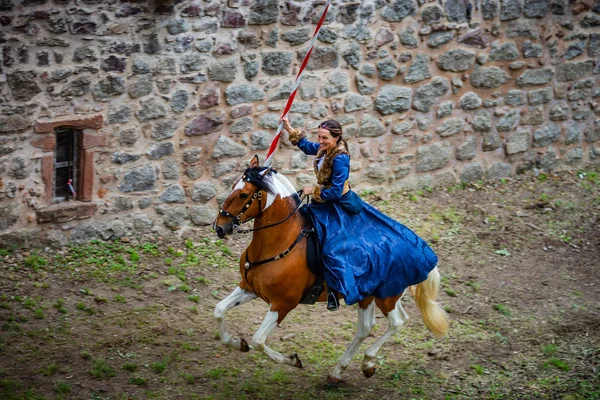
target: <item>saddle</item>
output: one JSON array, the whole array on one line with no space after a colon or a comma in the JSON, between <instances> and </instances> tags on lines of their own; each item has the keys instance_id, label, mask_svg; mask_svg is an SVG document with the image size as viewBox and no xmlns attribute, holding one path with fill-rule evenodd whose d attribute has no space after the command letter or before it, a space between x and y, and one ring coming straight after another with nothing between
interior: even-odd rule
<instances>
[{"instance_id":1,"label":"saddle","mask_svg":"<svg viewBox=\"0 0 600 400\"><path fill-rule=\"evenodd\" d=\"M314 285L309 290L305 296L300 300L300 304L306 304L310 305L315 304L319 296L324 290L324 267L320 242L319 242L317 233L312 223L308 217L307 220L307 224L304 229L307 239L307 243L306 258L308 267L310 270L317 278Z\"/></svg>"}]
</instances>

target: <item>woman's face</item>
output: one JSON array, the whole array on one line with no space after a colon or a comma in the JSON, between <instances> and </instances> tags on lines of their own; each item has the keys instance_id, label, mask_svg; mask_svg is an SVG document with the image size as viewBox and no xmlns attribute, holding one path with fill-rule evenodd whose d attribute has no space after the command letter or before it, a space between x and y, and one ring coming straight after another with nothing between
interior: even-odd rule
<instances>
[{"instance_id":1,"label":"woman's face","mask_svg":"<svg viewBox=\"0 0 600 400\"><path fill-rule=\"evenodd\" d=\"M328 151L333 148L336 144L338 138L333 137L329 131L325 129L321 128L319 128L318 133L318 141L322 150Z\"/></svg>"}]
</instances>

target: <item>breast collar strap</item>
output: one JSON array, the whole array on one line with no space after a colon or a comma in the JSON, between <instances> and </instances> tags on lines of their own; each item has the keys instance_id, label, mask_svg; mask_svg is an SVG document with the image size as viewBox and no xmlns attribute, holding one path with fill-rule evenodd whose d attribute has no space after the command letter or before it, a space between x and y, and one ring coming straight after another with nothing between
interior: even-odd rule
<instances>
[{"instance_id":1,"label":"breast collar strap","mask_svg":"<svg viewBox=\"0 0 600 400\"><path fill-rule=\"evenodd\" d=\"M307 236L308 232L304 229L302 229L298 236L297 236L295 240L286 250L279 254L271 258L255 262L250 262L248 259L248 249L246 249L246 261L244 265L245 269L247 270L253 267L281 259L285 257L290 254L293 249L300 241L304 236Z\"/></svg>"},{"instance_id":2,"label":"breast collar strap","mask_svg":"<svg viewBox=\"0 0 600 400\"><path fill-rule=\"evenodd\" d=\"M240 226L242 222L243 214L249 209L252 204L254 200L258 200L259 208L261 208L262 192L264 191L260 190L255 192L244 206L238 215L234 217L232 214L221 208L219 212L220 215L226 217L233 218L233 224L236 226Z\"/></svg>"}]
</instances>

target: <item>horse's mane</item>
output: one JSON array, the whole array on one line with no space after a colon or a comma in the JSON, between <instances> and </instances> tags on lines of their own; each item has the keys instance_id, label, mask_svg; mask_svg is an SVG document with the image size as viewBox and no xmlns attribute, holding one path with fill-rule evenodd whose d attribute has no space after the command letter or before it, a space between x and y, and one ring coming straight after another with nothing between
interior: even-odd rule
<instances>
[{"instance_id":1,"label":"horse's mane","mask_svg":"<svg viewBox=\"0 0 600 400\"><path fill-rule=\"evenodd\" d=\"M272 169L266 172L265 171L268 167L261 166L259 167L248 168L244 173L244 180L256 186L261 189L266 191L272 194L277 194L274 184L272 174L276 174L278 172Z\"/></svg>"}]
</instances>

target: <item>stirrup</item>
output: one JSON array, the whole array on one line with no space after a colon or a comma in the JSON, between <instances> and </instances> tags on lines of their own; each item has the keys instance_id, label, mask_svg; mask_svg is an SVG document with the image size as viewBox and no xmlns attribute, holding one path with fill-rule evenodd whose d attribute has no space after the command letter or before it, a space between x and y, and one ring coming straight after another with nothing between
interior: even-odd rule
<instances>
[{"instance_id":1,"label":"stirrup","mask_svg":"<svg viewBox=\"0 0 600 400\"><path fill-rule=\"evenodd\" d=\"M327 304L327 309L330 311L334 311L338 310L339 306L339 303L337 297L334 292L330 291L329 293L328 291Z\"/></svg>"}]
</instances>

